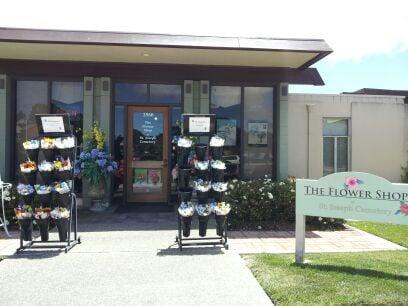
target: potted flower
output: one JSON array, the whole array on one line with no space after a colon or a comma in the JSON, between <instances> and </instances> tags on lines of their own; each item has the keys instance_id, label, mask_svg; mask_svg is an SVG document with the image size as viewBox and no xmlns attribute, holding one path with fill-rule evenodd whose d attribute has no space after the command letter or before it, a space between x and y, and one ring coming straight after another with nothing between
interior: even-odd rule
<instances>
[{"instance_id":1,"label":"potted flower","mask_svg":"<svg viewBox=\"0 0 408 306\"><path fill-rule=\"evenodd\" d=\"M55 147L58 149L59 153L65 160L74 158L73 157L75 152L75 138L70 136L71 137L60 137L55 139Z\"/></svg>"},{"instance_id":2,"label":"potted flower","mask_svg":"<svg viewBox=\"0 0 408 306\"><path fill-rule=\"evenodd\" d=\"M59 236L59 241L63 242L67 240L68 227L68 223L70 215L70 211L63 207L57 207L51 211L50 215L52 219L54 219L56 224Z\"/></svg>"},{"instance_id":3,"label":"potted flower","mask_svg":"<svg viewBox=\"0 0 408 306\"><path fill-rule=\"evenodd\" d=\"M188 167L188 158L190 154L190 150L192 145L192 141L190 138L186 137L181 137L178 139L177 146L177 162L179 167Z\"/></svg>"},{"instance_id":4,"label":"potted flower","mask_svg":"<svg viewBox=\"0 0 408 306\"><path fill-rule=\"evenodd\" d=\"M37 195L38 195L41 206L46 207L51 205L52 193L52 187L48 185L35 185L34 187Z\"/></svg>"},{"instance_id":5,"label":"potted flower","mask_svg":"<svg viewBox=\"0 0 408 306\"><path fill-rule=\"evenodd\" d=\"M224 229L226 221L227 216L231 209L230 205L224 202L218 202L214 209L216 222L217 226L216 228L216 232L218 236L223 236L224 232Z\"/></svg>"},{"instance_id":6,"label":"potted flower","mask_svg":"<svg viewBox=\"0 0 408 306\"><path fill-rule=\"evenodd\" d=\"M17 187L17 192L20 196L24 203L30 203L30 205L33 201L34 193L34 189L31 185L27 184L28 185L22 184L18 184Z\"/></svg>"},{"instance_id":7,"label":"potted flower","mask_svg":"<svg viewBox=\"0 0 408 306\"><path fill-rule=\"evenodd\" d=\"M32 161L27 161L20 164L20 170L26 183L32 185L34 185L36 182L36 178L37 172L36 174L37 169L37 165L36 162Z\"/></svg>"},{"instance_id":8,"label":"potted flower","mask_svg":"<svg viewBox=\"0 0 408 306\"><path fill-rule=\"evenodd\" d=\"M224 141L225 140L217 135L214 136L210 138L210 153L213 160L221 160L223 152Z\"/></svg>"},{"instance_id":9,"label":"potted flower","mask_svg":"<svg viewBox=\"0 0 408 306\"><path fill-rule=\"evenodd\" d=\"M224 197L225 191L226 191L228 187L228 183L216 182L214 183L212 183L213 195L215 201L218 202L222 202Z\"/></svg>"},{"instance_id":10,"label":"potted flower","mask_svg":"<svg viewBox=\"0 0 408 306\"><path fill-rule=\"evenodd\" d=\"M192 217L194 213L194 208L191 202L182 202L178 208L178 212L181 218L183 234L184 237L189 237L191 228Z\"/></svg>"},{"instance_id":11,"label":"potted flower","mask_svg":"<svg viewBox=\"0 0 408 306\"><path fill-rule=\"evenodd\" d=\"M57 177L60 181L69 180L71 176L71 172L72 168L71 164L70 159L64 159L62 160L56 160L54 163L55 172L57 176Z\"/></svg>"},{"instance_id":12,"label":"potted flower","mask_svg":"<svg viewBox=\"0 0 408 306\"><path fill-rule=\"evenodd\" d=\"M207 228L209 217L211 213L211 209L209 204L200 204L196 206L196 210L198 215L199 225L199 234L201 237L205 237L206 236Z\"/></svg>"},{"instance_id":13,"label":"potted flower","mask_svg":"<svg viewBox=\"0 0 408 306\"><path fill-rule=\"evenodd\" d=\"M70 201L71 181L67 182L69 183L65 182L58 183L54 185L54 189L56 192L56 198L59 204L59 206L65 207L69 207Z\"/></svg>"},{"instance_id":14,"label":"potted flower","mask_svg":"<svg viewBox=\"0 0 408 306\"><path fill-rule=\"evenodd\" d=\"M39 146L40 144L38 140L34 139L30 140L28 140L22 143L25 150L30 161L38 162Z\"/></svg>"},{"instance_id":15,"label":"potted flower","mask_svg":"<svg viewBox=\"0 0 408 306\"><path fill-rule=\"evenodd\" d=\"M35 221L39 228L41 239L41 241L48 241L49 239L49 227L50 215L51 209L49 208L35 208L34 217Z\"/></svg>"},{"instance_id":16,"label":"potted flower","mask_svg":"<svg viewBox=\"0 0 408 306\"><path fill-rule=\"evenodd\" d=\"M38 169L40 173L40 175L44 185L49 185L53 182L54 178L54 164L45 160L39 164Z\"/></svg>"},{"instance_id":17,"label":"potted flower","mask_svg":"<svg viewBox=\"0 0 408 306\"><path fill-rule=\"evenodd\" d=\"M195 164L195 171L198 178L203 180L206 181L209 179L209 162L207 161L196 161Z\"/></svg>"},{"instance_id":18,"label":"potted flower","mask_svg":"<svg viewBox=\"0 0 408 306\"><path fill-rule=\"evenodd\" d=\"M21 232L21 236L24 241L32 241L32 234L33 228L32 219L33 213L32 209L30 205L22 204L20 204L15 210L16 217L18 221L20 228Z\"/></svg>"},{"instance_id":19,"label":"potted flower","mask_svg":"<svg viewBox=\"0 0 408 306\"><path fill-rule=\"evenodd\" d=\"M41 150L43 153L44 157L46 161L53 162L55 158L55 147L56 149L55 143L55 139L50 137L43 137L41 140Z\"/></svg>"},{"instance_id":20,"label":"potted flower","mask_svg":"<svg viewBox=\"0 0 408 306\"><path fill-rule=\"evenodd\" d=\"M209 181L197 180L195 183L195 188L197 195L197 199L199 204L206 204L208 201L209 191L211 188L211 184Z\"/></svg>"}]
</instances>

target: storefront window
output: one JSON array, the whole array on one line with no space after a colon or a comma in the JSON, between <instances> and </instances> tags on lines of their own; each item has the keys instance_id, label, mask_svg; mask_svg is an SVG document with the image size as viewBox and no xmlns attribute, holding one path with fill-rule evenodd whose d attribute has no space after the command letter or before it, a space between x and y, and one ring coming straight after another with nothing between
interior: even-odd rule
<instances>
[{"instance_id":1,"label":"storefront window","mask_svg":"<svg viewBox=\"0 0 408 306\"><path fill-rule=\"evenodd\" d=\"M181 102L181 86L179 85L171 85L155 84L151 84L150 87L150 103L155 104L180 104Z\"/></svg>"},{"instance_id":2,"label":"storefront window","mask_svg":"<svg viewBox=\"0 0 408 306\"><path fill-rule=\"evenodd\" d=\"M323 175L327 175L332 173L348 171L348 142L349 144L348 135L348 120L341 118L324 118L323 121Z\"/></svg>"},{"instance_id":3,"label":"storefront window","mask_svg":"<svg viewBox=\"0 0 408 306\"><path fill-rule=\"evenodd\" d=\"M273 87L244 87L244 135L243 139L244 143L244 167L243 174L245 178L260 178L266 175L271 176L273 173L273 114L274 109L273 92Z\"/></svg>"},{"instance_id":4,"label":"storefront window","mask_svg":"<svg viewBox=\"0 0 408 306\"><path fill-rule=\"evenodd\" d=\"M115 103L146 103L148 99L146 98L148 97L147 84L129 83L122 83L120 82L115 84Z\"/></svg>"}]
</instances>

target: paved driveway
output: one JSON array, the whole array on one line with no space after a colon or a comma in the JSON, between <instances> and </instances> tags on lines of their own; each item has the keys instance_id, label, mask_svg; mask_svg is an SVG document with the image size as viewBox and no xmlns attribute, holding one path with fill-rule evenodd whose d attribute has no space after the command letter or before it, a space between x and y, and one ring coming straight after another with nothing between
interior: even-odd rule
<instances>
[{"instance_id":1,"label":"paved driveway","mask_svg":"<svg viewBox=\"0 0 408 306\"><path fill-rule=\"evenodd\" d=\"M185 249L181 253L174 244L176 229L175 216L171 213L140 214L130 213L104 214L83 216L80 221L82 244L76 246L67 254L49 250L29 251L9 257L0 263L0 293L2 300L17 305L198 305L271 305L270 300L259 285L239 255L233 251L227 251L218 247L205 247Z\"/></svg>"}]
</instances>

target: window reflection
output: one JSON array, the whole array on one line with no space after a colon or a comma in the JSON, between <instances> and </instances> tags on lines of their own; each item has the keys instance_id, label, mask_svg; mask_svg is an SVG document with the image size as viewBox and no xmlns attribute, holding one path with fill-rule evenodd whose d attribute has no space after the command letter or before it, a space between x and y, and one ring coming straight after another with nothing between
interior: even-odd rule
<instances>
[{"instance_id":1,"label":"window reflection","mask_svg":"<svg viewBox=\"0 0 408 306\"><path fill-rule=\"evenodd\" d=\"M171 85L155 84L151 84L150 87L150 103L155 104L180 104L181 102L181 86L179 85Z\"/></svg>"},{"instance_id":2,"label":"window reflection","mask_svg":"<svg viewBox=\"0 0 408 306\"><path fill-rule=\"evenodd\" d=\"M127 83L116 83L115 86L115 102L120 103L146 103L147 101L147 84Z\"/></svg>"}]
</instances>

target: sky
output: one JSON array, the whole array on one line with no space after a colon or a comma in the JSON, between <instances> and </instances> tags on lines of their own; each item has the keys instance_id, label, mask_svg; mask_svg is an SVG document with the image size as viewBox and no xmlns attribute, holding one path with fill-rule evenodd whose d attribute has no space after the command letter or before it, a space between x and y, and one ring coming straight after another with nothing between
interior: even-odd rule
<instances>
[{"instance_id":1,"label":"sky","mask_svg":"<svg viewBox=\"0 0 408 306\"><path fill-rule=\"evenodd\" d=\"M325 39L334 52L313 66L318 68L326 84L325 86L290 86L290 92L329 93L337 93L345 91L352 91L365 87L408 90L408 0L353 0L301 0L269 1L253 0L208 0L204 1L166 0L136 0L130 1L82 0L58 1L40 0L36 1L28 0L1 0L0 27L9 27L55 29L135 32L177 34L252 37L295 38L314 38Z\"/></svg>"}]
</instances>

